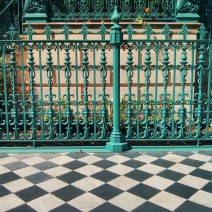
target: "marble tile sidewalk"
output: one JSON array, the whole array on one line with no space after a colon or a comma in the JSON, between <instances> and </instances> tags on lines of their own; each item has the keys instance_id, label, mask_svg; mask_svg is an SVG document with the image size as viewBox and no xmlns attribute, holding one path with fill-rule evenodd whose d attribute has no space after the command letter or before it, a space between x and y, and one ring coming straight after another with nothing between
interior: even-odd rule
<instances>
[{"instance_id":1,"label":"marble tile sidewalk","mask_svg":"<svg viewBox=\"0 0 212 212\"><path fill-rule=\"evenodd\" d=\"M62 212L69 211L73 212L77 211L108 212L131 211L135 212L146 211L173 211L180 212L191 211L193 212L198 211L206 212L212 211L212 152L162 152L132 153L128 152L119 154L105 153L81 153L41 154L0 154L0 211L15 211L20 212L29 211L36 211L43 212L47 211Z\"/></svg>"}]
</instances>

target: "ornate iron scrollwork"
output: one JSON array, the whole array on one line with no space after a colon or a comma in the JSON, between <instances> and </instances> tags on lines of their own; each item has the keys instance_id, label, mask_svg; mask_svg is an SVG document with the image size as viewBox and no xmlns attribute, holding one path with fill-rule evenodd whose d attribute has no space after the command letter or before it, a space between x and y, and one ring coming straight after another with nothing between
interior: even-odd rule
<instances>
[{"instance_id":1,"label":"ornate iron scrollwork","mask_svg":"<svg viewBox=\"0 0 212 212\"><path fill-rule=\"evenodd\" d=\"M26 0L24 6L24 13L41 13L45 12L45 6L43 6L42 2L44 1L42 0L36 0L38 1L30 0Z\"/></svg>"},{"instance_id":2,"label":"ornate iron scrollwork","mask_svg":"<svg viewBox=\"0 0 212 212\"><path fill-rule=\"evenodd\" d=\"M178 0L177 3L176 8L178 13L196 13L198 11L199 7L198 5L192 3L188 0Z\"/></svg>"}]
</instances>

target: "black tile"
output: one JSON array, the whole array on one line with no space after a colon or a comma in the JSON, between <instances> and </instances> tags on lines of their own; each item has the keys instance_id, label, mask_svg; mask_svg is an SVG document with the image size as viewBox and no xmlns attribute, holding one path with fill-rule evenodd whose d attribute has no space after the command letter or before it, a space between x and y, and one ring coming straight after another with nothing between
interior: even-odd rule
<instances>
[{"instance_id":1,"label":"black tile","mask_svg":"<svg viewBox=\"0 0 212 212\"><path fill-rule=\"evenodd\" d=\"M20 179L20 176L19 176L12 172L10 172L0 175L0 184L3 184L13 181Z\"/></svg>"},{"instance_id":2,"label":"black tile","mask_svg":"<svg viewBox=\"0 0 212 212\"><path fill-rule=\"evenodd\" d=\"M146 155L148 155L159 158L163 157L168 154L165 152L147 152Z\"/></svg>"},{"instance_id":3,"label":"black tile","mask_svg":"<svg viewBox=\"0 0 212 212\"><path fill-rule=\"evenodd\" d=\"M84 193L86 193L80 189L77 188L71 185L70 185L68 186L67 186L56 191L52 192L52 194L61 199L67 202L70 201L70 200L75 198Z\"/></svg>"},{"instance_id":4,"label":"black tile","mask_svg":"<svg viewBox=\"0 0 212 212\"><path fill-rule=\"evenodd\" d=\"M154 204L150 202L146 202L144 203L132 211L135 212L168 212L170 211L164 208Z\"/></svg>"},{"instance_id":5,"label":"black tile","mask_svg":"<svg viewBox=\"0 0 212 212\"><path fill-rule=\"evenodd\" d=\"M0 159L5 158L10 156L7 154L0 154Z\"/></svg>"},{"instance_id":6,"label":"black tile","mask_svg":"<svg viewBox=\"0 0 212 212\"><path fill-rule=\"evenodd\" d=\"M27 204L23 204L23 205L17 207L10 210L8 211L11 212L36 212L36 210L35 210L28 205Z\"/></svg>"},{"instance_id":7,"label":"black tile","mask_svg":"<svg viewBox=\"0 0 212 212\"><path fill-rule=\"evenodd\" d=\"M185 152L187 151L183 152L185 151L179 152L181 151L177 152L173 152L173 154L185 157L189 157L194 154L196 153L190 152Z\"/></svg>"},{"instance_id":8,"label":"black tile","mask_svg":"<svg viewBox=\"0 0 212 212\"><path fill-rule=\"evenodd\" d=\"M104 185L100 186L97 188L89 192L97 196L106 200L109 200L118 195L122 193L123 191L119 189L107 184L102 184Z\"/></svg>"},{"instance_id":9,"label":"black tile","mask_svg":"<svg viewBox=\"0 0 212 212\"><path fill-rule=\"evenodd\" d=\"M152 164L166 168L168 168L175 164L176 163L167 160L161 159L157 159L159 160L156 160L150 163Z\"/></svg>"},{"instance_id":10,"label":"black tile","mask_svg":"<svg viewBox=\"0 0 212 212\"><path fill-rule=\"evenodd\" d=\"M212 151L199 151L198 153L209 156L212 156Z\"/></svg>"},{"instance_id":11,"label":"black tile","mask_svg":"<svg viewBox=\"0 0 212 212\"><path fill-rule=\"evenodd\" d=\"M125 157L132 158L133 158L137 157L143 154L135 152L124 152L119 154Z\"/></svg>"},{"instance_id":12,"label":"black tile","mask_svg":"<svg viewBox=\"0 0 212 212\"><path fill-rule=\"evenodd\" d=\"M115 154L113 153L96 153L93 155L104 159L110 157L111 157Z\"/></svg>"},{"instance_id":13,"label":"black tile","mask_svg":"<svg viewBox=\"0 0 212 212\"><path fill-rule=\"evenodd\" d=\"M47 192L44 190L36 186L31 186L33 187L30 187L15 193L17 196L26 202L28 202L35 199L45 195L49 192Z\"/></svg>"},{"instance_id":14,"label":"black tile","mask_svg":"<svg viewBox=\"0 0 212 212\"><path fill-rule=\"evenodd\" d=\"M82 152L78 152L80 153L69 153L65 155L67 156L75 159L79 159L84 157L89 156L89 154Z\"/></svg>"},{"instance_id":15,"label":"black tile","mask_svg":"<svg viewBox=\"0 0 212 212\"><path fill-rule=\"evenodd\" d=\"M124 212L126 211L114 205L109 203L110 202L107 202L103 204L92 210L90 211L93 212Z\"/></svg>"},{"instance_id":16,"label":"black tile","mask_svg":"<svg viewBox=\"0 0 212 212\"><path fill-rule=\"evenodd\" d=\"M65 167L69 169L74 170L82 167L87 165L89 165L85 163L77 160L74 160L74 161L64 164L63 167Z\"/></svg>"},{"instance_id":17,"label":"black tile","mask_svg":"<svg viewBox=\"0 0 212 212\"><path fill-rule=\"evenodd\" d=\"M187 158L179 163L187 165L189 166L198 167L202 166L205 162L200 161L188 158Z\"/></svg>"},{"instance_id":18,"label":"black tile","mask_svg":"<svg viewBox=\"0 0 212 212\"><path fill-rule=\"evenodd\" d=\"M0 197L2 197L7 195L11 193L10 191L1 185L0 186Z\"/></svg>"},{"instance_id":19,"label":"black tile","mask_svg":"<svg viewBox=\"0 0 212 212\"><path fill-rule=\"evenodd\" d=\"M211 209L207 207L200 205L190 201L187 201L185 202L180 206L176 209L174 210L177 212L188 212L186 211L191 212L189 211L194 212L211 212Z\"/></svg>"},{"instance_id":20,"label":"black tile","mask_svg":"<svg viewBox=\"0 0 212 212\"><path fill-rule=\"evenodd\" d=\"M128 166L132 168L138 168L146 164L146 163L131 159L132 160L129 160L121 164Z\"/></svg>"},{"instance_id":21,"label":"black tile","mask_svg":"<svg viewBox=\"0 0 212 212\"><path fill-rule=\"evenodd\" d=\"M152 174L142 171L138 170L133 170L133 171L126 174L125 176L138 181L141 182L153 176Z\"/></svg>"},{"instance_id":22,"label":"black tile","mask_svg":"<svg viewBox=\"0 0 212 212\"><path fill-rule=\"evenodd\" d=\"M64 204L50 211L51 212L81 212L81 211L68 204Z\"/></svg>"},{"instance_id":23,"label":"black tile","mask_svg":"<svg viewBox=\"0 0 212 212\"><path fill-rule=\"evenodd\" d=\"M70 172L66 174L60 176L57 178L69 184L74 183L74 182L82 179L86 177L85 175L78 173L74 171Z\"/></svg>"},{"instance_id":24,"label":"black tile","mask_svg":"<svg viewBox=\"0 0 212 212\"><path fill-rule=\"evenodd\" d=\"M207 183L203 188L200 189L205 191L211 193L212 193L212 182Z\"/></svg>"},{"instance_id":25,"label":"black tile","mask_svg":"<svg viewBox=\"0 0 212 212\"><path fill-rule=\"evenodd\" d=\"M185 176L185 175L178 172L173 171L169 170L165 170L161 172L157 175L174 181L177 181L181 179L181 178Z\"/></svg>"},{"instance_id":26,"label":"black tile","mask_svg":"<svg viewBox=\"0 0 212 212\"><path fill-rule=\"evenodd\" d=\"M188 174L194 176L201 178L207 179L208 180L212 180L212 172L200 169L197 169Z\"/></svg>"},{"instance_id":27,"label":"black tile","mask_svg":"<svg viewBox=\"0 0 212 212\"><path fill-rule=\"evenodd\" d=\"M49 180L53 178L53 177L49 175L42 172L40 172L35 174L34 174L26 177L27 180L35 184L36 184Z\"/></svg>"},{"instance_id":28,"label":"black tile","mask_svg":"<svg viewBox=\"0 0 212 212\"><path fill-rule=\"evenodd\" d=\"M19 161L15 161L17 162L13 162L5 165L4 166L12 171L13 171L24 168L28 166L26 163Z\"/></svg>"},{"instance_id":29,"label":"black tile","mask_svg":"<svg viewBox=\"0 0 212 212\"><path fill-rule=\"evenodd\" d=\"M179 183L175 183L173 184L166 189L166 191L175 195L182 197L186 199L188 199L198 191L197 189L184 185L183 185Z\"/></svg>"},{"instance_id":30,"label":"black tile","mask_svg":"<svg viewBox=\"0 0 212 212\"><path fill-rule=\"evenodd\" d=\"M99 161L93 164L94 165L102 168L105 169L109 168L115 165L116 165L116 163L106 160L102 160L100 161Z\"/></svg>"},{"instance_id":31,"label":"black tile","mask_svg":"<svg viewBox=\"0 0 212 212\"><path fill-rule=\"evenodd\" d=\"M44 170L50 169L55 167L58 166L58 165L49 161L44 161L46 162L43 162L32 166L38 169L43 171Z\"/></svg>"},{"instance_id":32,"label":"black tile","mask_svg":"<svg viewBox=\"0 0 212 212\"><path fill-rule=\"evenodd\" d=\"M106 170L102 170L104 171L101 171L93 175L92 176L92 177L102 181L104 182L108 182L120 176L121 175L116 174Z\"/></svg>"},{"instance_id":33,"label":"black tile","mask_svg":"<svg viewBox=\"0 0 212 212\"><path fill-rule=\"evenodd\" d=\"M141 183L128 190L128 192L140 197L145 199L147 200L151 198L156 195L156 194L160 192L160 190L154 188L144 184Z\"/></svg>"}]
</instances>

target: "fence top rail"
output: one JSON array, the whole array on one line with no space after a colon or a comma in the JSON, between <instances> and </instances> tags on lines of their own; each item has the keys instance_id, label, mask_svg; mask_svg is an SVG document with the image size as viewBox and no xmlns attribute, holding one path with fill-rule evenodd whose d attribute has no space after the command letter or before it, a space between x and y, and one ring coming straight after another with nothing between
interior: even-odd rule
<instances>
[{"instance_id":1,"label":"fence top rail","mask_svg":"<svg viewBox=\"0 0 212 212\"><path fill-rule=\"evenodd\" d=\"M110 44L110 40L0 40L0 44L27 44L33 45L38 44L53 44L51 45L58 44L78 44L86 44L84 43L91 44ZM202 44L212 44L212 39L204 40L190 40L175 39L171 40L159 39L158 40L154 39L131 39L133 40L124 39L122 43L125 44L130 43L135 44L139 43L144 44L148 43L153 44L158 44L156 43L164 44L162 43L171 44L181 44L179 43L188 44L193 44L197 43Z\"/></svg>"},{"instance_id":2,"label":"fence top rail","mask_svg":"<svg viewBox=\"0 0 212 212\"><path fill-rule=\"evenodd\" d=\"M68 40L72 38L72 34L77 35L81 35L82 39L78 40L86 40L93 35L99 35L99 40L105 40L109 37L105 37L110 34L112 29L108 29L104 23L101 24L99 28L96 28L92 30L88 29L88 27L85 22L79 30L80 31L76 30L72 31L69 25L65 23L61 30L56 29L52 29L52 28L48 23L43 29L39 29L39 33L33 29L33 28L30 24L25 28L25 32L23 34L27 36L27 40L31 40L36 39L35 35L44 35L46 38L46 40L51 40L54 34L62 35L62 40ZM127 31L121 30L124 35L124 39L127 35L128 40L132 40L140 35L146 37L146 40L150 40L156 36L154 35L160 35L158 34L164 35L162 39L169 40L172 34L179 34L183 40L187 40L190 34L194 35L194 33L191 33L187 25L183 24L181 29L177 29L173 32L169 24L165 24L163 28L159 29L155 32L151 24L147 23L148 24L141 24L141 29L135 29L131 23L127 26ZM20 35L12 24L9 29L4 36L6 40L19 40ZM204 25L202 24L196 33L196 40L200 39L203 40L210 39L210 35Z\"/></svg>"}]
</instances>

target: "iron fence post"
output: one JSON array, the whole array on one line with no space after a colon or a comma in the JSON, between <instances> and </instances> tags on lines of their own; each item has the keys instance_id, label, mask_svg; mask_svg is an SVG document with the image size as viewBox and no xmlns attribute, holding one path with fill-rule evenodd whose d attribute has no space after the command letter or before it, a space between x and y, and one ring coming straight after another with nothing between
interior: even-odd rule
<instances>
[{"instance_id":1,"label":"iron fence post","mask_svg":"<svg viewBox=\"0 0 212 212\"><path fill-rule=\"evenodd\" d=\"M120 47L123 39L122 28L119 24L120 19L120 15L118 12L117 7L116 5L113 15L111 19L114 24L111 29L110 40L110 42L113 46L113 130L110 137L110 141L106 145L106 149L112 152L122 152L128 149L128 143L124 142L123 143L123 138L120 129Z\"/></svg>"}]
</instances>

